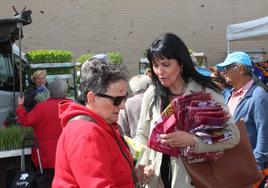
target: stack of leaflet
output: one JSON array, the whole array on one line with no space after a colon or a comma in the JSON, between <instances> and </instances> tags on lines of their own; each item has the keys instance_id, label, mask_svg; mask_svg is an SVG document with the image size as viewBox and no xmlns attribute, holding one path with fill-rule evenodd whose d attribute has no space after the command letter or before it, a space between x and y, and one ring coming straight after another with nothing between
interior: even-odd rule
<instances>
[{"instance_id":1,"label":"stack of leaflet","mask_svg":"<svg viewBox=\"0 0 268 188\"><path fill-rule=\"evenodd\" d=\"M160 134L165 134L173 132L178 130L185 131L195 135L200 138L201 138L204 143L211 144L221 142L232 137L231 133L226 129L226 123L229 119L228 115L219 104L212 100L210 93L199 92L195 92L188 95L178 97L172 101L170 105L161 113L161 116L156 123L148 142L149 147L157 151L176 157L180 154L189 162L197 162L209 160L217 160L222 154L222 152L217 152L195 153L192 147L181 148L171 147L167 145L160 143Z\"/></svg>"}]
</instances>

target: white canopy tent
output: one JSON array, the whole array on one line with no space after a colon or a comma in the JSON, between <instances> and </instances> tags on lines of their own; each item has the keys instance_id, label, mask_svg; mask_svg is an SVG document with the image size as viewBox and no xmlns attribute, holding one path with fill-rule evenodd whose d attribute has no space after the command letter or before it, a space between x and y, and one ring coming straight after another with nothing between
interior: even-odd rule
<instances>
[{"instance_id":1,"label":"white canopy tent","mask_svg":"<svg viewBox=\"0 0 268 188\"><path fill-rule=\"evenodd\" d=\"M229 54L230 48L230 41L238 40L248 38L261 36L266 35L268 35L268 16L266 17L265 17L249 21L241 23L229 25L227 27L227 33L226 37L228 42L227 47L227 51Z\"/></svg>"}]
</instances>

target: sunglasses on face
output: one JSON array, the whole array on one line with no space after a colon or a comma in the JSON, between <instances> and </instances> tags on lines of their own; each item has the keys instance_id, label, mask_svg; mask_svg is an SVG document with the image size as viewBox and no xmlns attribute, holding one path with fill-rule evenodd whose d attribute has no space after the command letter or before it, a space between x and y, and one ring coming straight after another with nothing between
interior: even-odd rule
<instances>
[{"instance_id":1,"label":"sunglasses on face","mask_svg":"<svg viewBox=\"0 0 268 188\"><path fill-rule=\"evenodd\" d=\"M128 96L128 92L125 96L116 96L116 97L100 93L96 93L95 95L101 97L111 99L113 101L113 105L115 106L119 106L124 100L125 102Z\"/></svg>"}]
</instances>

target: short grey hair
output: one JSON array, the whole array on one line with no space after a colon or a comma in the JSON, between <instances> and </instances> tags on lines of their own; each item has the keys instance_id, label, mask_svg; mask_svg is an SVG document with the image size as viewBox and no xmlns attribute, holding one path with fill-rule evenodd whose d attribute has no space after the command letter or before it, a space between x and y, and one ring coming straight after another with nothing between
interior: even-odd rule
<instances>
[{"instance_id":1,"label":"short grey hair","mask_svg":"<svg viewBox=\"0 0 268 188\"><path fill-rule=\"evenodd\" d=\"M140 91L146 90L150 85L151 83L152 82L150 77L146 75L140 74L141 75L136 75L131 78L129 82L130 88L133 94L135 94L139 92Z\"/></svg>"},{"instance_id":2,"label":"short grey hair","mask_svg":"<svg viewBox=\"0 0 268 188\"><path fill-rule=\"evenodd\" d=\"M53 81L48 84L48 89L50 93L50 97L53 98L65 98L67 95L67 83L63 80L57 77L53 80Z\"/></svg>"},{"instance_id":3,"label":"short grey hair","mask_svg":"<svg viewBox=\"0 0 268 188\"><path fill-rule=\"evenodd\" d=\"M95 93L103 93L107 92L108 87L113 83L117 82L121 80L128 81L128 72L126 68L123 64L108 64L101 61L97 59L91 59L84 63L81 68L80 87L82 95L82 99L87 103L87 97L86 97L88 92L91 91Z\"/></svg>"}]
</instances>

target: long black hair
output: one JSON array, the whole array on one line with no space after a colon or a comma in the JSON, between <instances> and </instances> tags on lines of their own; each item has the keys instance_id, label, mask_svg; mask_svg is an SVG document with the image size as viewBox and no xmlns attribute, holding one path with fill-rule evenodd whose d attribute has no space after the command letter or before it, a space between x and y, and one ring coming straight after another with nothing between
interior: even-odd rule
<instances>
[{"instance_id":1,"label":"long black hair","mask_svg":"<svg viewBox=\"0 0 268 188\"><path fill-rule=\"evenodd\" d=\"M187 47L184 43L179 37L172 33L164 33L154 41L150 47L147 51L147 57L150 63L150 68L153 70L153 66L153 62L159 59L176 59L178 63L182 68L182 77L185 83L188 83L190 80L190 78L194 80L202 86L213 89L217 92L220 92L220 88L212 81L210 77L204 76L202 74L198 73L195 67ZM169 99L170 93L169 89L161 84L156 74L152 71L152 81L155 87L155 103L161 104L163 110L169 103Z\"/></svg>"}]
</instances>

